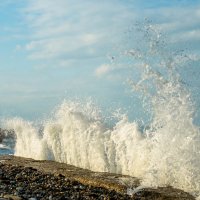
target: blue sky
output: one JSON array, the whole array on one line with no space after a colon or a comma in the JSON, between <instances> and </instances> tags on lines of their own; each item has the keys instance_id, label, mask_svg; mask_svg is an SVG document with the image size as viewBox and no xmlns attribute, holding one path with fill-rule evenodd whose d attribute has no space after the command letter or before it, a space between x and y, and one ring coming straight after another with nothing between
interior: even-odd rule
<instances>
[{"instance_id":1,"label":"blue sky","mask_svg":"<svg viewBox=\"0 0 200 200\"><path fill-rule=\"evenodd\" d=\"M74 98L78 98L83 99L91 97L101 106L108 109L112 104L113 108L134 106L135 104L127 91L127 87L124 83L125 79L129 73L124 66L118 67L113 65L110 58L120 49L133 40L128 41L125 33L134 23L147 18L151 20L159 29L167 35L167 42L169 46L179 48L187 49L191 57L195 59L197 66L200 58L200 1L192 0L172 0L174 1L156 0L109 0L105 1L87 0L8 0L1 0L0 5L0 116L20 116L29 119L36 119L47 115L57 105L61 103L63 99Z\"/></svg>"}]
</instances>

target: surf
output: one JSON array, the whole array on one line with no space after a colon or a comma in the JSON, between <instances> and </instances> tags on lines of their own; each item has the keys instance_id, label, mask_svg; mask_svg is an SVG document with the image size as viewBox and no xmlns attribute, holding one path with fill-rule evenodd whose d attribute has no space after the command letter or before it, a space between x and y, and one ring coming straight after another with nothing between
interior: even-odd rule
<instances>
[{"instance_id":1,"label":"surf","mask_svg":"<svg viewBox=\"0 0 200 200\"><path fill-rule=\"evenodd\" d=\"M14 129L16 136L16 140L14 150L14 154L18 156L29 157L40 160L47 159L53 160L70 164L95 171L119 173L137 177L141 179L144 187L172 186L183 190L189 192L197 197L200 195L200 131L199 126L194 124L195 106L188 88L183 84L178 68L182 65L187 64L188 60L182 55L167 49L159 31L149 24L145 24L140 32L140 37L146 38L141 45L141 42L137 48L128 48L119 55L126 59L130 59L134 62L133 68L136 60L139 67L140 75L140 80L128 79L127 84L132 91L138 93L144 105L144 109L149 113L149 122L142 127L138 120L131 121L126 114L121 114L112 126L108 125L99 108L91 102L82 103L78 101L72 101L64 100L49 119L44 120L40 126L34 123L20 118L8 119L3 122L4 126L9 129Z\"/></svg>"}]
</instances>

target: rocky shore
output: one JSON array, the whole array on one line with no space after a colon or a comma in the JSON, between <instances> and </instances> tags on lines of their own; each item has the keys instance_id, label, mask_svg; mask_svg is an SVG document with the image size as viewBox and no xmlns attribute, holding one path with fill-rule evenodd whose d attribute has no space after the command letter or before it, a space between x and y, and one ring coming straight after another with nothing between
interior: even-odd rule
<instances>
[{"instance_id":1,"label":"rocky shore","mask_svg":"<svg viewBox=\"0 0 200 200\"><path fill-rule=\"evenodd\" d=\"M13 138L11 139L15 139L16 136L15 135L14 130L8 130L0 128L0 142L1 144L3 140Z\"/></svg>"},{"instance_id":2,"label":"rocky shore","mask_svg":"<svg viewBox=\"0 0 200 200\"><path fill-rule=\"evenodd\" d=\"M153 189L151 188L142 188L138 190L133 190L140 185L140 181L137 179L132 177L107 173L98 173L61 163L50 161L35 161L37 160L5 155L7 156L0 156L0 200L23 200L27 199L32 200L54 200L77 199L96 199L109 200L114 199L118 200L123 199L127 200L131 199L136 200L194 200L194 197L183 191L169 187Z\"/></svg>"}]
</instances>

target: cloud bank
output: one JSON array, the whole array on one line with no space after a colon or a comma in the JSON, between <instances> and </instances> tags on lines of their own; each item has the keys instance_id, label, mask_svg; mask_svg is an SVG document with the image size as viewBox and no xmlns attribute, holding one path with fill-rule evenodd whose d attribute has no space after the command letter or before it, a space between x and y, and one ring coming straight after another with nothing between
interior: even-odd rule
<instances>
[{"instance_id":1,"label":"cloud bank","mask_svg":"<svg viewBox=\"0 0 200 200\"><path fill-rule=\"evenodd\" d=\"M199 25L200 17L200 9L195 5L191 4L190 6L180 3L178 7L171 4L161 4L159 8L155 1L152 1L152 5L145 3L145 1L128 1L124 2L115 0L107 1L93 1L87 0L83 1L79 0L74 1L70 0L42 0L31 0L26 3L23 13L25 23L28 28L30 37L29 41L22 47L28 54L29 59L44 61L48 61L58 67L69 66L72 64L80 66L81 65L76 63L88 59L88 60L101 58L105 58L107 53L111 52L114 45L120 42L120 40L123 36L123 32L130 26L132 22L143 19L146 17L152 20L152 23L159 27L163 32L168 34L168 42L176 44L177 46L186 41L190 41L190 43L194 45L193 49L197 49L196 43L200 38L200 29ZM17 45L18 49L21 49L21 45ZM104 63L97 63L97 67Z\"/></svg>"},{"instance_id":2,"label":"cloud bank","mask_svg":"<svg viewBox=\"0 0 200 200\"><path fill-rule=\"evenodd\" d=\"M28 52L30 59L37 60L47 60L52 59L58 65L65 63L69 60L93 59L106 56L107 51L111 48L113 43L117 42L119 36L115 34L120 31L122 32L124 27L128 21L134 17L134 14L130 12L129 8L117 1L116 2L115 6L113 6L113 1L88 1L90 0L82 1L78 0L75 2L71 0L60 0L56 1L52 0L30 0L23 12L25 21L29 30L31 38L23 48Z\"/></svg>"}]
</instances>

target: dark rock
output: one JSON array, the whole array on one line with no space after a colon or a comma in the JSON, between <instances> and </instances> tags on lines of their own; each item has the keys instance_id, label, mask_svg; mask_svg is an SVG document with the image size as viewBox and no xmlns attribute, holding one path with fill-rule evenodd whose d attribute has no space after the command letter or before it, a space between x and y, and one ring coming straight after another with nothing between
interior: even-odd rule
<instances>
[{"instance_id":1,"label":"dark rock","mask_svg":"<svg viewBox=\"0 0 200 200\"><path fill-rule=\"evenodd\" d=\"M5 200L6 199L13 200L22 200L22 198L18 196L12 195L4 195Z\"/></svg>"},{"instance_id":2,"label":"dark rock","mask_svg":"<svg viewBox=\"0 0 200 200\"><path fill-rule=\"evenodd\" d=\"M98 173L64 164L51 161L37 161L30 159L21 158L13 156L0 156L0 161L4 159L4 162L0 162L0 171L2 172L0 178L1 182L0 187L0 194L3 194L2 198L9 199L4 195L11 195L13 200L22 200L28 199L31 200L63 200L67 199L94 200L123 200L121 199L130 200L128 199L139 200L194 200L194 197L180 190L169 187L153 189L151 188L146 188L139 191L131 196L126 194L128 185L123 183L121 177L131 181L131 186L135 187L139 187L139 180L132 177L113 174L105 173Z\"/></svg>"},{"instance_id":3,"label":"dark rock","mask_svg":"<svg viewBox=\"0 0 200 200\"><path fill-rule=\"evenodd\" d=\"M2 129L0 127L0 143L2 143L4 139L12 138L15 139L16 137L15 132L14 134L14 130L10 130Z\"/></svg>"}]
</instances>

